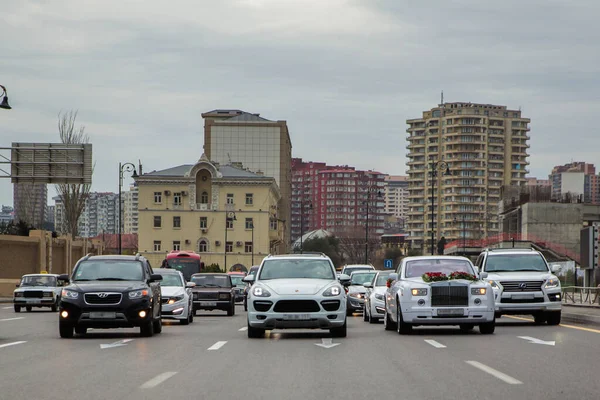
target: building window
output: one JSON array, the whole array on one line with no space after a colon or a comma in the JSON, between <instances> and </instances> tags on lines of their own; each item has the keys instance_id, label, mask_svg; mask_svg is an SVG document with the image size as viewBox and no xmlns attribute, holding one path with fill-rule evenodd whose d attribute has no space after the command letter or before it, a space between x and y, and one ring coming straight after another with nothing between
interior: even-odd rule
<instances>
[{"instance_id":1,"label":"building window","mask_svg":"<svg viewBox=\"0 0 600 400\"><path fill-rule=\"evenodd\" d=\"M200 228L203 229L207 229L208 227L207 217L200 217Z\"/></svg>"},{"instance_id":2,"label":"building window","mask_svg":"<svg viewBox=\"0 0 600 400\"><path fill-rule=\"evenodd\" d=\"M173 219L173 228L181 228L181 217L179 216L174 216Z\"/></svg>"},{"instance_id":3,"label":"building window","mask_svg":"<svg viewBox=\"0 0 600 400\"><path fill-rule=\"evenodd\" d=\"M233 205L234 203L234 194L230 193L229 192L226 196L226 204L230 204Z\"/></svg>"},{"instance_id":4,"label":"building window","mask_svg":"<svg viewBox=\"0 0 600 400\"><path fill-rule=\"evenodd\" d=\"M245 229L253 229L253 218L246 218L245 221Z\"/></svg>"},{"instance_id":5,"label":"building window","mask_svg":"<svg viewBox=\"0 0 600 400\"><path fill-rule=\"evenodd\" d=\"M162 217L160 216L154 216L154 228L161 228L162 224Z\"/></svg>"},{"instance_id":6,"label":"building window","mask_svg":"<svg viewBox=\"0 0 600 400\"><path fill-rule=\"evenodd\" d=\"M245 204L248 205L253 205L253 194L251 193L246 193L245 198Z\"/></svg>"},{"instance_id":7,"label":"building window","mask_svg":"<svg viewBox=\"0 0 600 400\"><path fill-rule=\"evenodd\" d=\"M277 219L273 218L271 218L270 221L270 229L273 230L277 230Z\"/></svg>"},{"instance_id":8,"label":"building window","mask_svg":"<svg viewBox=\"0 0 600 400\"><path fill-rule=\"evenodd\" d=\"M157 252L161 251L161 241L154 241L153 244L154 251Z\"/></svg>"},{"instance_id":9,"label":"building window","mask_svg":"<svg viewBox=\"0 0 600 400\"><path fill-rule=\"evenodd\" d=\"M200 203L203 204L208 204L208 193L205 191L204 190L201 194L200 199Z\"/></svg>"},{"instance_id":10,"label":"building window","mask_svg":"<svg viewBox=\"0 0 600 400\"><path fill-rule=\"evenodd\" d=\"M175 194L174 192L173 204L176 206L180 206L182 203L182 196L181 192L176 192Z\"/></svg>"},{"instance_id":11,"label":"building window","mask_svg":"<svg viewBox=\"0 0 600 400\"><path fill-rule=\"evenodd\" d=\"M225 251L228 252L232 252L233 250L233 243L232 241L228 241L227 243L226 241Z\"/></svg>"},{"instance_id":12,"label":"building window","mask_svg":"<svg viewBox=\"0 0 600 400\"><path fill-rule=\"evenodd\" d=\"M253 243L251 242L245 242L245 251L246 253L250 253L253 252Z\"/></svg>"},{"instance_id":13,"label":"building window","mask_svg":"<svg viewBox=\"0 0 600 400\"><path fill-rule=\"evenodd\" d=\"M208 245L207 241L203 239L199 241L198 250L200 252L208 252Z\"/></svg>"},{"instance_id":14,"label":"building window","mask_svg":"<svg viewBox=\"0 0 600 400\"><path fill-rule=\"evenodd\" d=\"M180 241L173 241L173 250L176 251L180 251L181 249Z\"/></svg>"},{"instance_id":15,"label":"building window","mask_svg":"<svg viewBox=\"0 0 600 400\"><path fill-rule=\"evenodd\" d=\"M226 228L229 229L233 229L234 225L233 227L233 221L234 223L233 219L226 218Z\"/></svg>"},{"instance_id":16,"label":"building window","mask_svg":"<svg viewBox=\"0 0 600 400\"><path fill-rule=\"evenodd\" d=\"M154 192L154 203L162 203L162 192Z\"/></svg>"}]
</instances>

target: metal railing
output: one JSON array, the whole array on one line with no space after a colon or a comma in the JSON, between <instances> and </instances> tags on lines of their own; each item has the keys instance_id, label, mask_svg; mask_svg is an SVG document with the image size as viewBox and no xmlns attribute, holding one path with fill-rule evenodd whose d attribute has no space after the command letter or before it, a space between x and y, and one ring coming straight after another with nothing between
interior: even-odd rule
<instances>
[{"instance_id":1,"label":"metal railing","mask_svg":"<svg viewBox=\"0 0 600 400\"><path fill-rule=\"evenodd\" d=\"M563 304L579 304L600 305L600 285L597 287L580 287L578 286L562 287L562 300Z\"/></svg>"}]
</instances>

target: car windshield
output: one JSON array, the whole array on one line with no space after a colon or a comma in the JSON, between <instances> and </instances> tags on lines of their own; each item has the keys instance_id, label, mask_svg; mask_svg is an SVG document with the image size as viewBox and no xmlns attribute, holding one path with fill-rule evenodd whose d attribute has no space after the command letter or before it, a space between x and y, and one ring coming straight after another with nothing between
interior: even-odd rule
<instances>
[{"instance_id":1,"label":"car windshield","mask_svg":"<svg viewBox=\"0 0 600 400\"><path fill-rule=\"evenodd\" d=\"M323 279L334 280L335 276L334 269L330 263L326 260L304 259L283 259L279 260L273 260L265 261L260 271L259 280L284 279L294 279L298 278L317 279Z\"/></svg>"},{"instance_id":2,"label":"car windshield","mask_svg":"<svg viewBox=\"0 0 600 400\"><path fill-rule=\"evenodd\" d=\"M257 270L258 272L258 267L252 267L248 273L247 277L248 276L252 276L256 275Z\"/></svg>"},{"instance_id":3,"label":"car windshield","mask_svg":"<svg viewBox=\"0 0 600 400\"><path fill-rule=\"evenodd\" d=\"M240 275L241 276L234 275L236 276L231 276L231 278L233 285L237 286L241 286L246 284L242 281L244 277Z\"/></svg>"},{"instance_id":4,"label":"car windshield","mask_svg":"<svg viewBox=\"0 0 600 400\"><path fill-rule=\"evenodd\" d=\"M223 275L196 275L192 277L192 282L196 284L196 287L231 287L229 276Z\"/></svg>"},{"instance_id":5,"label":"car windshield","mask_svg":"<svg viewBox=\"0 0 600 400\"><path fill-rule=\"evenodd\" d=\"M488 256L485 266L485 272L505 272L526 271L549 272L546 264L541 256L537 254L506 254L502 255Z\"/></svg>"},{"instance_id":6,"label":"car windshield","mask_svg":"<svg viewBox=\"0 0 600 400\"><path fill-rule=\"evenodd\" d=\"M468 261L447 259L426 259L422 260L408 261L405 267L405 278L421 277L424 273L442 273L446 275L449 275L454 272L463 272L475 275L473 269Z\"/></svg>"},{"instance_id":7,"label":"car windshield","mask_svg":"<svg viewBox=\"0 0 600 400\"><path fill-rule=\"evenodd\" d=\"M389 278L389 273L383 274L380 273L377 278L377 279L375 283L376 288L377 286L381 287L382 286L386 286L387 281Z\"/></svg>"},{"instance_id":8,"label":"car windshield","mask_svg":"<svg viewBox=\"0 0 600 400\"><path fill-rule=\"evenodd\" d=\"M163 279L162 280L160 284L164 287L182 287L183 285L180 275L171 273L169 274L162 274Z\"/></svg>"},{"instance_id":9,"label":"car windshield","mask_svg":"<svg viewBox=\"0 0 600 400\"><path fill-rule=\"evenodd\" d=\"M179 257L166 260L167 267L174 269L183 273L185 279L189 280L192 274L201 272L200 265L200 261L197 259L187 257Z\"/></svg>"},{"instance_id":10,"label":"car windshield","mask_svg":"<svg viewBox=\"0 0 600 400\"><path fill-rule=\"evenodd\" d=\"M372 271L373 269L374 268L364 267L348 267L350 268L345 268L342 273L347 275L351 275L353 272L362 271Z\"/></svg>"},{"instance_id":11,"label":"car windshield","mask_svg":"<svg viewBox=\"0 0 600 400\"><path fill-rule=\"evenodd\" d=\"M377 272L372 272L374 273L353 273L351 277L351 285L362 285L368 282L372 281L376 273Z\"/></svg>"},{"instance_id":12,"label":"car windshield","mask_svg":"<svg viewBox=\"0 0 600 400\"><path fill-rule=\"evenodd\" d=\"M55 277L51 276L27 276L23 277L20 285L21 287L30 286L36 286L55 287L57 286L57 282Z\"/></svg>"},{"instance_id":13,"label":"car windshield","mask_svg":"<svg viewBox=\"0 0 600 400\"><path fill-rule=\"evenodd\" d=\"M111 260L95 260L91 261L83 261L76 268L73 281L85 281L108 280L139 281L143 280L144 275L141 262L137 261Z\"/></svg>"}]
</instances>

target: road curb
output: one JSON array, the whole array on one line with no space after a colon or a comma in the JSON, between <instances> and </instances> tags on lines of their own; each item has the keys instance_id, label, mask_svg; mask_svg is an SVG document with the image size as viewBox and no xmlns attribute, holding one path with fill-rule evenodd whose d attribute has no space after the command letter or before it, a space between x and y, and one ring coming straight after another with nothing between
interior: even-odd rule
<instances>
[{"instance_id":1,"label":"road curb","mask_svg":"<svg viewBox=\"0 0 600 400\"><path fill-rule=\"evenodd\" d=\"M600 311L598 311L598 315L594 315L582 313L583 309L588 309L593 308L588 306L563 306L561 318L562 322L566 322L591 325L600 326ZM594 311L596 311L597 307L593 307Z\"/></svg>"},{"instance_id":2,"label":"road curb","mask_svg":"<svg viewBox=\"0 0 600 400\"><path fill-rule=\"evenodd\" d=\"M11 298L0 298L0 303L8 303L12 304L13 303L13 299Z\"/></svg>"}]
</instances>

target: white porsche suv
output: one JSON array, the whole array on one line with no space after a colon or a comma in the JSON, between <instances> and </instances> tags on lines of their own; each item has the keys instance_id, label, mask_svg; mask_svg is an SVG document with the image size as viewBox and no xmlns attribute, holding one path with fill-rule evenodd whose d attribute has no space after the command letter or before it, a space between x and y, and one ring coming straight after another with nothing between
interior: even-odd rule
<instances>
[{"instance_id":1,"label":"white porsche suv","mask_svg":"<svg viewBox=\"0 0 600 400\"><path fill-rule=\"evenodd\" d=\"M333 337L346 337L347 332L346 315L346 294L343 286L349 284L351 278L346 275L336 276L336 271L330 258L323 254L294 254L290 255L270 255L264 258L256 274L244 278L245 282L252 284L248 294L248 326L247 333L249 338L264 337L265 330L280 329L329 329Z\"/></svg>"}]
</instances>

